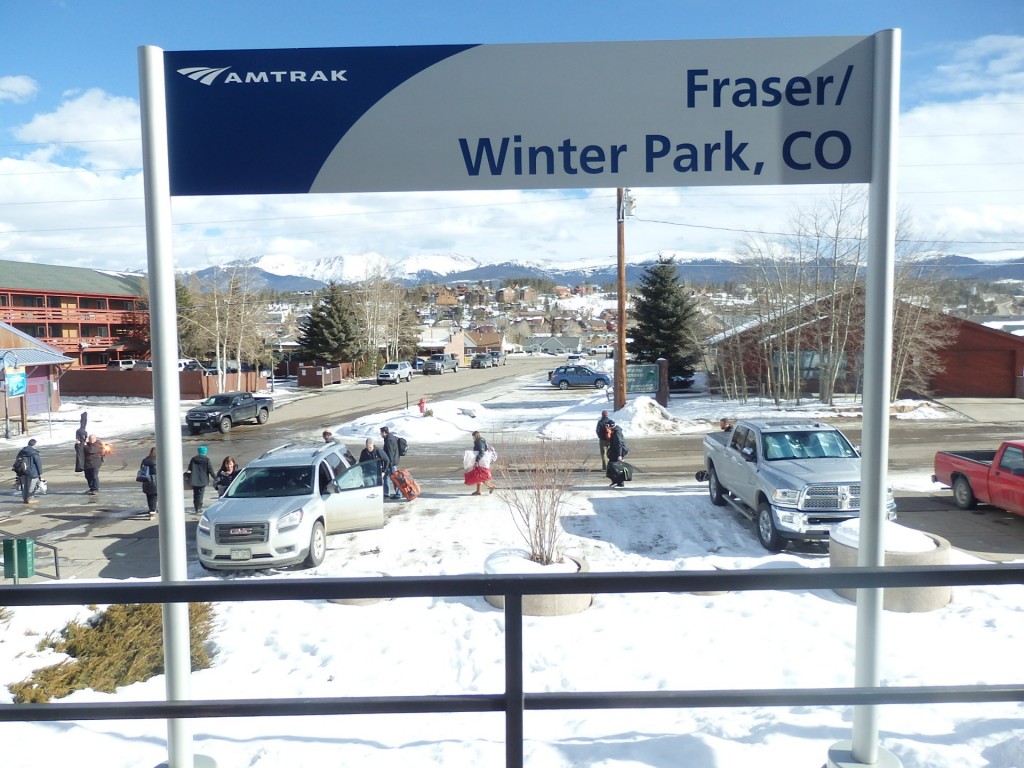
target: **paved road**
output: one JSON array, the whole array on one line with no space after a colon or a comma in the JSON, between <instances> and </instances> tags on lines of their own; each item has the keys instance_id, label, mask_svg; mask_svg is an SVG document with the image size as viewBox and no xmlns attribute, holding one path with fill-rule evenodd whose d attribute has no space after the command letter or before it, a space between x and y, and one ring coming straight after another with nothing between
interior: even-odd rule
<instances>
[{"instance_id":1,"label":"paved road","mask_svg":"<svg viewBox=\"0 0 1024 768\"><path fill-rule=\"evenodd\" d=\"M82 475L74 475L72 449L46 448L47 476L52 491L38 506L22 507L13 486L0 491L8 502L0 516L0 535L36 539L36 581L56 576L54 557L44 545L53 543L60 549L60 578L118 578L159 576L157 525L144 514L145 501L134 480L138 460L152 444L151 434L119 438L114 458L105 464L101 478L103 493L98 497L85 496ZM506 367L415 378L411 384L378 386L371 382L341 389L329 389L282 407L265 427L241 426L227 435L208 433L195 437L183 434L183 466L199 444L209 444L213 456L234 455L243 465L270 446L302 435L315 439L323 429L363 415L406 406L414 408L419 399L486 398L495 383L510 377L551 368L558 358L514 358ZM994 561L1024 558L1024 519L988 507L965 513L953 505L949 493L898 493L900 523L943 536L958 548ZM1017 434L990 411L978 407L973 417L993 416L992 421L974 421L966 413L960 421L892 421L890 428L890 470L928 472L937 445L953 445L964 448L987 447ZM701 435L632 439L630 460L647 481L653 484L693 483L694 472L701 468ZM464 449L461 445L418 446L405 463L427 487L452 483L452 453ZM525 396L547 400L576 396L542 389ZM860 440L860 428L843 426L854 442ZM195 520L187 521L186 538L191 543Z\"/></svg>"}]
</instances>

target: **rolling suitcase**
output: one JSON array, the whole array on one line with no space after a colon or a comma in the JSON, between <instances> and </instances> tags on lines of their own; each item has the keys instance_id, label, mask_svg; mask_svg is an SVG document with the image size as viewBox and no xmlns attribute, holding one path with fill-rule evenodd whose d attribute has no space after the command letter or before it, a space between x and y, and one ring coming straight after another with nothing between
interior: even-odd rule
<instances>
[{"instance_id":1,"label":"rolling suitcase","mask_svg":"<svg viewBox=\"0 0 1024 768\"><path fill-rule=\"evenodd\" d=\"M633 478L634 469L632 465L623 461L609 462L606 475L612 483L630 482Z\"/></svg>"},{"instance_id":2,"label":"rolling suitcase","mask_svg":"<svg viewBox=\"0 0 1024 768\"><path fill-rule=\"evenodd\" d=\"M418 483L407 470L397 469L392 472L390 477L396 487L406 500L412 500L419 496L421 491Z\"/></svg>"}]
</instances>

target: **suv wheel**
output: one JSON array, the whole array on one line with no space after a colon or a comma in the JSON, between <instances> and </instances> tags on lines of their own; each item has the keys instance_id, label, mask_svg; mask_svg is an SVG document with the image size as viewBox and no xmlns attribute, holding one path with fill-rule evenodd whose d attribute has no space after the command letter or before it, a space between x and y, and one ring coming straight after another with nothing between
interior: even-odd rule
<instances>
[{"instance_id":1,"label":"suv wheel","mask_svg":"<svg viewBox=\"0 0 1024 768\"><path fill-rule=\"evenodd\" d=\"M326 553L327 545L325 529L323 523L319 520L314 523L311 533L308 553L303 565L306 567L315 567L320 565L324 561Z\"/></svg>"}]
</instances>

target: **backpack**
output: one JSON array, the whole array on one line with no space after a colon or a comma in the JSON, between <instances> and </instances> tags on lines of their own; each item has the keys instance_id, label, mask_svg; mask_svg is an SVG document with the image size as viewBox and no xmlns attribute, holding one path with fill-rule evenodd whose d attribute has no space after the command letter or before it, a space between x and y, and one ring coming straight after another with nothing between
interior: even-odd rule
<instances>
[{"instance_id":1,"label":"backpack","mask_svg":"<svg viewBox=\"0 0 1024 768\"><path fill-rule=\"evenodd\" d=\"M399 456L406 456L408 444L406 438L399 436L397 437L398 453Z\"/></svg>"},{"instance_id":2,"label":"backpack","mask_svg":"<svg viewBox=\"0 0 1024 768\"><path fill-rule=\"evenodd\" d=\"M17 456L12 467L12 469L16 475L23 475L28 473L30 466L28 456L22 454Z\"/></svg>"}]
</instances>

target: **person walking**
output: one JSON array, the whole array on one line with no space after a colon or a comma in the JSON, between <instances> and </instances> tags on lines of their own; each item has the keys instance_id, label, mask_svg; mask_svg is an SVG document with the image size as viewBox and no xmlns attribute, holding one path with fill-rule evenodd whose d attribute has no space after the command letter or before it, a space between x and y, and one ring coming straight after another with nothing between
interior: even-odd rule
<instances>
[{"instance_id":1,"label":"person walking","mask_svg":"<svg viewBox=\"0 0 1024 768\"><path fill-rule=\"evenodd\" d=\"M366 439L365 446L360 453L358 460L359 464L373 461L377 462L376 474L372 476L374 486L380 484L382 476L387 477L390 473L390 464L388 459L381 449L376 447L373 437ZM364 478L371 477L369 466L363 468ZM387 495L385 488L385 496Z\"/></svg>"},{"instance_id":2,"label":"person walking","mask_svg":"<svg viewBox=\"0 0 1024 768\"><path fill-rule=\"evenodd\" d=\"M100 469L104 461L104 445L94 434L89 434L84 446L83 469L88 486L87 494L96 496L99 492L99 477Z\"/></svg>"},{"instance_id":3,"label":"person walking","mask_svg":"<svg viewBox=\"0 0 1024 768\"><path fill-rule=\"evenodd\" d=\"M625 442L621 427L617 425L614 421L610 421L611 435L608 451L608 468L606 474L611 481L611 487L621 488L625 487L624 481L625 479L621 472L616 470L612 465L622 461L628 452Z\"/></svg>"},{"instance_id":4,"label":"person walking","mask_svg":"<svg viewBox=\"0 0 1024 768\"><path fill-rule=\"evenodd\" d=\"M30 439L25 447L20 450L15 459L15 466L24 457L24 471L19 473L18 476L24 504L33 504L38 503L38 499L33 498L39 481L42 477L42 466L39 451L34 447L38 442L34 439Z\"/></svg>"},{"instance_id":5,"label":"person walking","mask_svg":"<svg viewBox=\"0 0 1024 768\"><path fill-rule=\"evenodd\" d=\"M391 433L388 427L384 426L380 430L383 442L381 450L388 460L388 465L384 471L384 486L385 496L393 500L400 498L397 488L391 479L390 474L399 467L400 452L397 436Z\"/></svg>"},{"instance_id":6,"label":"person walking","mask_svg":"<svg viewBox=\"0 0 1024 768\"><path fill-rule=\"evenodd\" d=\"M142 491L146 498L149 518L153 518L157 512L158 493L157 486L157 472L156 449L154 446L145 457L141 460L138 477L145 476L142 482Z\"/></svg>"},{"instance_id":7,"label":"person walking","mask_svg":"<svg viewBox=\"0 0 1024 768\"><path fill-rule=\"evenodd\" d=\"M204 509L204 500L205 490L215 475L211 462L207 455L208 451L206 446L200 445L197 450L197 454L191 458L188 468L189 476L189 483L193 491L193 506L195 514L201 515Z\"/></svg>"},{"instance_id":8,"label":"person walking","mask_svg":"<svg viewBox=\"0 0 1024 768\"><path fill-rule=\"evenodd\" d=\"M226 456L223 460L216 474L214 486L218 493L218 497L223 495L239 473L240 469L232 456Z\"/></svg>"},{"instance_id":9,"label":"person walking","mask_svg":"<svg viewBox=\"0 0 1024 768\"><path fill-rule=\"evenodd\" d=\"M601 415L597 423L596 432L599 443L599 447L603 472L607 470L608 456L608 450L610 443L610 429L609 424L613 423L609 416L608 410L602 410Z\"/></svg>"},{"instance_id":10,"label":"person walking","mask_svg":"<svg viewBox=\"0 0 1024 768\"><path fill-rule=\"evenodd\" d=\"M86 427L87 421L87 412L83 412L80 417L80 426L75 433L75 453L76 459L75 468L75 472L84 472L85 447L88 439L88 432Z\"/></svg>"},{"instance_id":11,"label":"person walking","mask_svg":"<svg viewBox=\"0 0 1024 768\"><path fill-rule=\"evenodd\" d=\"M491 451L485 439L475 430L472 435L474 441L473 448L475 463L473 468L466 475L466 484L471 485L475 483L476 489L471 495L481 495L483 487L486 483L490 494L494 492L495 487L490 469L491 457Z\"/></svg>"}]
</instances>

